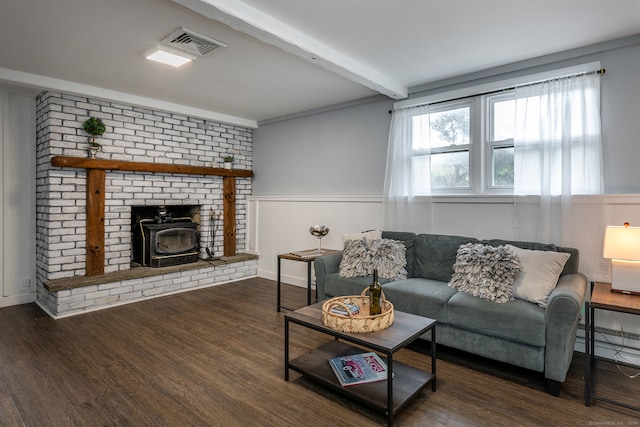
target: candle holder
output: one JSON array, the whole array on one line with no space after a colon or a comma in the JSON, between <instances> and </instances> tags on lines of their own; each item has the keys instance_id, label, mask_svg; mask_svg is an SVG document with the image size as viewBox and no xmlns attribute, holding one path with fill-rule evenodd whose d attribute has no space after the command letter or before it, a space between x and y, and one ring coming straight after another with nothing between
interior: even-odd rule
<instances>
[{"instance_id":1,"label":"candle holder","mask_svg":"<svg viewBox=\"0 0 640 427\"><path fill-rule=\"evenodd\" d=\"M317 252L320 254L324 252L321 248L321 239L328 234L329 230L329 228L324 225L320 226L321 225L314 225L312 226L311 226L309 231L312 235L317 237L318 239L318 245Z\"/></svg>"}]
</instances>

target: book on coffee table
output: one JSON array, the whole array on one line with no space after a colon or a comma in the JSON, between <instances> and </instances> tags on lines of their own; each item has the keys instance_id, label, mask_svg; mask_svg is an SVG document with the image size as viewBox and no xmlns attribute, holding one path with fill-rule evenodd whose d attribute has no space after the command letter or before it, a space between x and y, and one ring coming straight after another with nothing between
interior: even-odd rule
<instances>
[{"instance_id":1,"label":"book on coffee table","mask_svg":"<svg viewBox=\"0 0 640 427\"><path fill-rule=\"evenodd\" d=\"M368 352L366 353L342 356L329 359L329 363L340 383L344 387L378 381L382 381L387 379L387 367L384 361L374 352Z\"/></svg>"}]
</instances>

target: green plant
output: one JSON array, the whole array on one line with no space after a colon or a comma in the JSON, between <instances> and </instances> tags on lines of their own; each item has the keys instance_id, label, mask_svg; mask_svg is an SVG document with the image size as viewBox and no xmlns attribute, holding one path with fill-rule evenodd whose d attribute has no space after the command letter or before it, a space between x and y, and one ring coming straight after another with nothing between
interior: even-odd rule
<instances>
[{"instance_id":1,"label":"green plant","mask_svg":"<svg viewBox=\"0 0 640 427\"><path fill-rule=\"evenodd\" d=\"M91 136L87 139L87 143L92 147L96 147L100 148L101 144L95 141L96 136L100 136L106 131L106 127L101 119L95 117L91 117L85 121L83 125L84 130Z\"/></svg>"},{"instance_id":2,"label":"green plant","mask_svg":"<svg viewBox=\"0 0 640 427\"><path fill-rule=\"evenodd\" d=\"M234 156L228 155L226 156L224 156L223 159L224 162L228 162L230 163L234 162L235 159Z\"/></svg>"}]
</instances>

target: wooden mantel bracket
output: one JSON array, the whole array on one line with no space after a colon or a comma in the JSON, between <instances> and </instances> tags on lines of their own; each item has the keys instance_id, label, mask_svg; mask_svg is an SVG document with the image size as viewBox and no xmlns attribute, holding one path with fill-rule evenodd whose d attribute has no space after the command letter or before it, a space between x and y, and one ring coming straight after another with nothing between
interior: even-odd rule
<instances>
[{"instance_id":1,"label":"wooden mantel bracket","mask_svg":"<svg viewBox=\"0 0 640 427\"><path fill-rule=\"evenodd\" d=\"M51 160L51 166L87 169L86 199L87 208L86 269L86 276L104 275L105 250L104 246L105 238L104 232L105 186L105 180L106 170L196 175L223 176L224 241L224 256L232 256L236 254L236 209L235 204L236 198L235 191L236 177L253 177L253 171L244 169L228 169L196 166L95 159L64 156L54 156Z\"/></svg>"}]
</instances>

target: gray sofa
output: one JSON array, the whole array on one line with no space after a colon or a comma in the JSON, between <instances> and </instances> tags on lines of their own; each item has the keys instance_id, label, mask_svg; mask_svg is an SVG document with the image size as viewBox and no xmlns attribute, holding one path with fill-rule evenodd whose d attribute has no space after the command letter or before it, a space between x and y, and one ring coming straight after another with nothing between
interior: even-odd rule
<instances>
[{"instance_id":1,"label":"gray sofa","mask_svg":"<svg viewBox=\"0 0 640 427\"><path fill-rule=\"evenodd\" d=\"M480 241L469 237L401 232L383 232L382 238L403 241L406 247L407 279L394 281L380 279L386 297L397 310L437 319L437 343L535 371L544 372L550 395L559 396L561 382L565 380L573 356L576 332L587 287L586 277L578 272L579 254L577 249L530 242L495 240ZM565 252L570 254L555 288L549 296L546 308L520 299L501 304L488 301L448 287L459 246L467 243L481 243L493 246L508 244L525 249ZM342 278L338 275L342 256L342 252L316 258L314 263L319 301L339 295L357 295L370 284L371 277Z\"/></svg>"}]
</instances>

